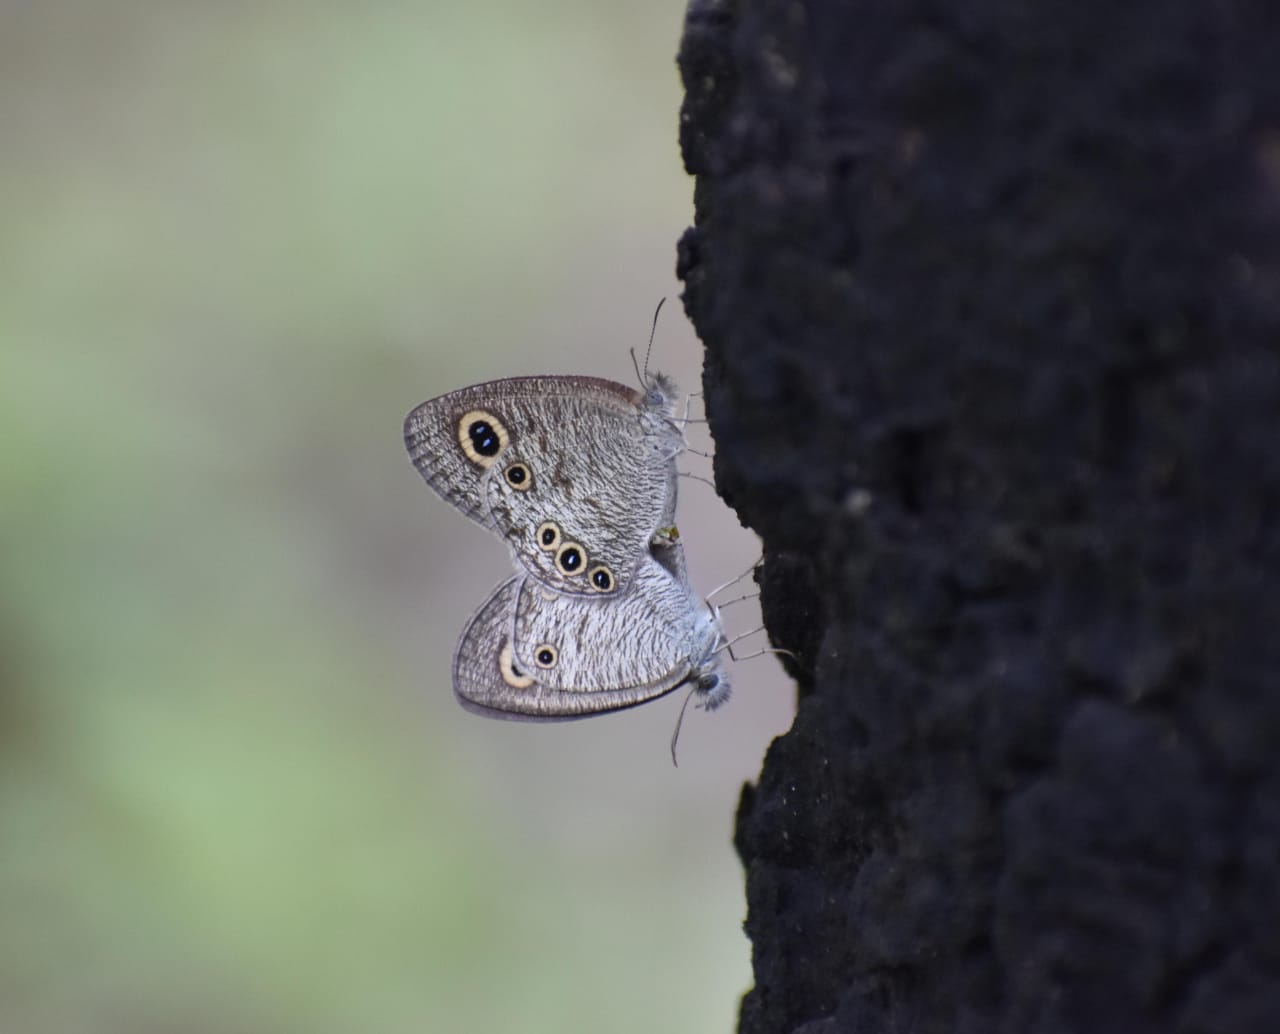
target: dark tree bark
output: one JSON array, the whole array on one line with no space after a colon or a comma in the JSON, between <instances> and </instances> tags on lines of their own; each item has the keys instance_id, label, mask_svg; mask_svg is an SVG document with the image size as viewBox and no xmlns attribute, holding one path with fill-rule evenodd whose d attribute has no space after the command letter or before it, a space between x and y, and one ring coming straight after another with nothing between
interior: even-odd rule
<instances>
[{"instance_id":1,"label":"dark tree bark","mask_svg":"<svg viewBox=\"0 0 1280 1034\"><path fill-rule=\"evenodd\" d=\"M696 179L695 222L678 249L686 308L706 346L705 387L721 493L764 539L763 607L775 643L796 652L801 701L794 728L771 747L758 785L743 790L736 841L745 866L756 981L741 1009L742 1032L1280 1032L1280 5L1237 1L842 3L835 0L692 0L681 48L683 157Z\"/></svg>"}]
</instances>

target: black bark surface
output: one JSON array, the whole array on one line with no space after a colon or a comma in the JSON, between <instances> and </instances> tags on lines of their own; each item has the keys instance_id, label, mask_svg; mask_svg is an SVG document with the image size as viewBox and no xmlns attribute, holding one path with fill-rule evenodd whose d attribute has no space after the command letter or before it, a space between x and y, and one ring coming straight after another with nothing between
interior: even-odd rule
<instances>
[{"instance_id":1,"label":"black bark surface","mask_svg":"<svg viewBox=\"0 0 1280 1034\"><path fill-rule=\"evenodd\" d=\"M774 642L796 652L801 701L794 728L772 746L757 786L744 788L735 840L745 866L756 983L741 1005L742 1032L1257 1032L1280 1032L1280 3L1176 0L868 4L827 0L693 0L681 45L683 158L696 180L695 221L678 248L686 308L706 346L705 385L720 492L764 539L763 608Z\"/></svg>"}]
</instances>

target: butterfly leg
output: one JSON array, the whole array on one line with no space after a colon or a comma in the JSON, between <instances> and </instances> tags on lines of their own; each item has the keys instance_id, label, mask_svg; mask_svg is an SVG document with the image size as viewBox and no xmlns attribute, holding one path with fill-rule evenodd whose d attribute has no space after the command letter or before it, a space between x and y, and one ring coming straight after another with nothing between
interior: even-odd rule
<instances>
[{"instance_id":1,"label":"butterfly leg","mask_svg":"<svg viewBox=\"0 0 1280 1034\"><path fill-rule=\"evenodd\" d=\"M683 425L691 423L706 423L709 422L705 418L690 418L689 413L693 399L702 397L703 391L690 392L686 395L684 411L682 416L677 422Z\"/></svg>"},{"instance_id":2,"label":"butterfly leg","mask_svg":"<svg viewBox=\"0 0 1280 1034\"><path fill-rule=\"evenodd\" d=\"M735 644L763 630L763 625L757 628L741 634L721 644L715 652L727 651L731 659L737 662L755 658L767 653L786 655L798 662L799 658L791 651L784 648L766 647L748 655L739 656L735 654L732 648Z\"/></svg>"},{"instance_id":3,"label":"butterfly leg","mask_svg":"<svg viewBox=\"0 0 1280 1034\"><path fill-rule=\"evenodd\" d=\"M684 477L703 482L704 483L715 489L715 485L713 481L705 477L689 472L681 472L677 472L680 477Z\"/></svg>"},{"instance_id":4,"label":"butterfly leg","mask_svg":"<svg viewBox=\"0 0 1280 1034\"><path fill-rule=\"evenodd\" d=\"M737 584L753 573L761 567L763 562L763 555L761 555L745 570L733 579L719 586L706 594L706 599L709 601L714 597L725 590Z\"/></svg>"}]
</instances>

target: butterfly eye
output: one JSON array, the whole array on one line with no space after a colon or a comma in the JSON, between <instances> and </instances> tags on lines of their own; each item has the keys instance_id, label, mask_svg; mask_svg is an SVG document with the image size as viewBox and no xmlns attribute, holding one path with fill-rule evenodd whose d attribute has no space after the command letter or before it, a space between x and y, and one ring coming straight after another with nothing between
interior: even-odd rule
<instances>
[{"instance_id":1,"label":"butterfly eye","mask_svg":"<svg viewBox=\"0 0 1280 1034\"><path fill-rule=\"evenodd\" d=\"M597 565L588 572L588 577L591 584L595 589L601 592L609 592L614 586L614 579L608 567L604 565Z\"/></svg>"},{"instance_id":2,"label":"butterfly eye","mask_svg":"<svg viewBox=\"0 0 1280 1034\"><path fill-rule=\"evenodd\" d=\"M561 546L556 554L555 561L557 568L566 575L575 575L581 572L585 565L586 558L584 549L576 543L568 542Z\"/></svg>"},{"instance_id":3,"label":"butterfly eye","mask_svg":"<svg viewBox=\"0 0 1280 1034\"><path fill-rule=\"evenodd\" d=\"M537 647L534 654L534 659L535 663L539 668L548 669L554 667L558 659L558 651L555 646L549 643L544 643Z\"/></svg>"},{"instance_id":4,"label":"butterfly eye","mask_svg":"<svg viewBox=\"0 0 1280 1034\"><path fill-rule=\"evenodd\" d=\"M553 550L560 544L561 534L558 525L553 522L549 521L540 525L535 534L538 545L544 550Z\"/></svg>"},{"instance_id":5,"label":"butterfly eye","mask_svg":"<svg viewBox=\"0 0 1280 1034\"><path fill-rule=\"evenodd\" d=\"M532 486L532 478L528 467L523 463L516 462L507 467L504 472L504 478L511 487L519 491L528 491Z\"/></svg>"},{"instance_id":6,"label":"butterfly eye","mask_svg":"<svg viewBox=\"0 0 1280 1034\"><path fill-rule=\"evenodd\" d=\"M467 458L481 468L488 468L509 443L509 435L501 420L491 413L481 410L472 410L463 414L458 420L457 431L459 444Z\"/></svg>"}]
</instances>

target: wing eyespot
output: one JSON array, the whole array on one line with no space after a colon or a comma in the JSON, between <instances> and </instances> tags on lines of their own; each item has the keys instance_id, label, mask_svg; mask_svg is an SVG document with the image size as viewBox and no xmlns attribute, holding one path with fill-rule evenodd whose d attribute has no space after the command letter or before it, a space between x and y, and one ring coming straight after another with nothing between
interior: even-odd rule
<instances>
[{"instance_id":1,"label":"wing eyespot","mask_svg":"<svg viewBox=\"0 0 1280 1034\"><path fill-rule=\"evenodd\" d=\"M612 591L615 585L615 580L611 571L606 565L599 564L588 570L588 579L592 587L597 591L604 593Z\"/></svg>"},{"instance_id":2,"label":"wing eyespot","mask_svg":"<svg viewBox=\"0 0 1280 1034\"><path fill-rule=\"evenodd\" d=\"M552 551L556 550L560 543L562 536L559 526L554 521L545 521L535 531L535 538L538 545L543 550Z\"/></svg>"},{"instance_id":3,"label":"wing eyespot","mask_svg":"<svg viewBox=\"0 0 1280 1034\"><path fill-rule=\"evenodd\" d=\"M509 486L518 491L527 491L533 487L533 479L528 466L522 462L517 462L508 466L503 472L504 479Z\"/></svg>"},{"instance_id":4,"label":"wing eyespot","mask_svg":"<svg viewBox=\"0 0 1280 1034\"><path fill-rule=\"evenodd\" d=\"M545 670L555 667L558 660L558 650L552 643L542 643L534 650L534 661L537 666Z\"/></svg>"},{"instance_id":5,"label":"wing eyespot","mask_svg":"<svg viewBox=\"0 0 1280 1034\"><path fill-rule=\"evenodd\" d=\"M503 422L491 412L476 409L468 411L459 418L457 424L457 436L460 447L468 460L483 469L490 467L510 443L510 436Z\"/></svg>"},{"instance_id":6,"label":"wing eyespot","mask_svg":"<svg viewBox=\"0 0 1280 1034\"><path fill-rule=\"evenodd\" d=\"M587 558L585 548L574 542L566 542L559 547L555 556L555 565L560 572L569 576L575 576L584 572Z\"/></svg>"},{"instance_id":7,"label":"wing eyespot","mask_svg":"<svg viewBox=\"0 0 1280 1034\"><path fill-rule=\"evenodd\" d=\"M504 643L499 654L498 663L499 672L503 680L507 685L517 689L526 689L534 685L535 679L531 676L524 674L515 662L509 641Z\"/></svg>"}]
</instances>

